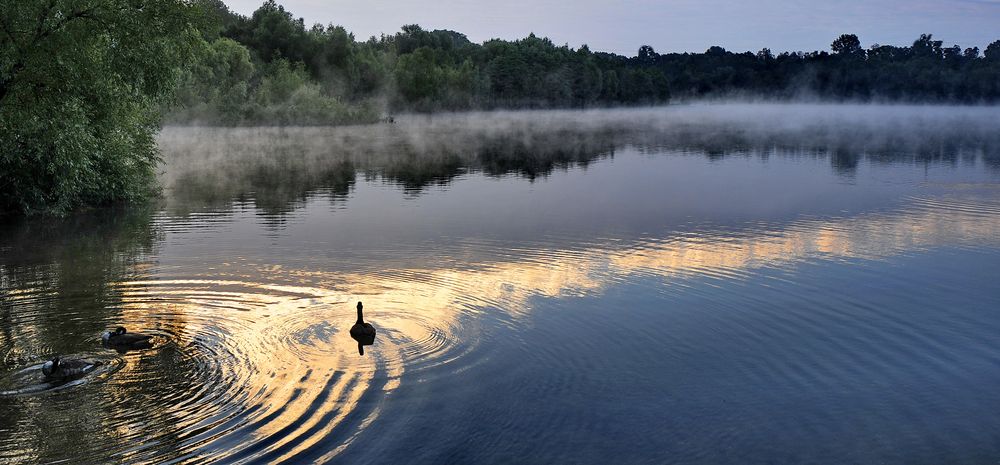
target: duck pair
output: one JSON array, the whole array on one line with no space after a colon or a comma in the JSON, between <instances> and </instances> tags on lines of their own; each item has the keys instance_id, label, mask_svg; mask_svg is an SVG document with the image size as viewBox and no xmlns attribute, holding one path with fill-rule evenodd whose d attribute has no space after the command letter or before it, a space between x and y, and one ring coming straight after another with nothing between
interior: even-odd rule
<instances>
[{"instance_id":1,"label":"duck pair","mask_svg":"<svg viewBox=\"0 0 1000 465\"><path fill-rule=\"evenodd\" d=\"M65 358L55 357L42 365L42 373L46 378L55 379L68 379L82 376L92 371L102 364L102 362L81 358ZM105 347L112 348L120 352L124 352L128 350L147 349L152 347L150 340L152 336L134 333L128 333L125 327L117 327L114 332L108 331L102 334L102 343Z\"/></svg>"}]
</instances>

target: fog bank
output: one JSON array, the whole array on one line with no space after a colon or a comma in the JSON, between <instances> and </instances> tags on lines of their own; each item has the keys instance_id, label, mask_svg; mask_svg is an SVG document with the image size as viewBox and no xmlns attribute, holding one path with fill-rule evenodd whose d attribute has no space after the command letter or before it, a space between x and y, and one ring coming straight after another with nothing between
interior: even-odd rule
<instances>
[{"instance_id":1,"label":"fog bank","mask_svg":"<svg viewBox=\"0 0 1000 465\"><path fill-rule=\"evenodd\" d=\"M264 127L242 128L166 127L157 140L165 163L159 176L169 199L173 196L189 200L193 197L211 203L254 192L256 200L276 209L320 186L346 195L357 174L381 177L414 192L432 184L442 184L465 172L481 172L489 176L516 175L532 179L556 169L579 165L613 155L616 149L629 146L652 152L679 151L715 157L736 154L760 154L829 156L833 165L851 167L863 158L892 161L979 158L992 166L1000 166L1000 106L855 105L815 104L706 103L629 109L478 112L399 116L394 124L330 127Z\"/></svg>"}]
</instances>

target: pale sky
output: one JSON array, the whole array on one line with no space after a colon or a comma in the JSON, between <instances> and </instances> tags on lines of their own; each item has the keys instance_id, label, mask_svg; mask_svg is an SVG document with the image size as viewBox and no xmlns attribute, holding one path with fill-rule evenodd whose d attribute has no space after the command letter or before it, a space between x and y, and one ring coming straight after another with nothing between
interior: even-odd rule
<instances>
[{"instance_id":1,"label":"pale sky","mask_svg":"<svg viewBox=\"0 0 1000 465\"><path fill-rule=\"evenodd\" d=\"M813 0L761 0L756 2L732 0L631 0L609 1L500 0L486 1L462 0L277 0L297 18L302 16L308 25L315 23L343 25L360 40L382 33L394 34L402 25L416 23L427 29L450 29L464 33L474 42L480 43L491 38L516 39L531 33L551 38L558 45L567 44L575 48L587 43L591 49L633 55L641 44L649 44L658 52L702 52L712 45L719 45L731 51L756 51L767 46L774 52L828 50L831 42L842 33L857 33L865 49L872 44L908 45L922 33L931 33L946 46L981 47L1000 38L1000 0L841 0L821 2ZM227 0L231 10L248 15L262 4L264 0Z\"/></svg>"}]
</instances>

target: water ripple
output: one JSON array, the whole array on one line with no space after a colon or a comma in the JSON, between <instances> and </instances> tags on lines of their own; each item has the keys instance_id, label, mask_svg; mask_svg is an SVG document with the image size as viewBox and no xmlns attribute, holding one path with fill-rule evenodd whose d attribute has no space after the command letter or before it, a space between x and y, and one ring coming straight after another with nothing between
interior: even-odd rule
<instances>
[{"instance_id":1,"label":"water ripple","mask_svg":"<svg viewBox=\"0 0 1000 465\"><path fill-rule=\"evenodd\" d=\"M75 399L89 398L86 410L112 413L104 419L109 441L102 443L103 453L129 463L161 462L163 457L176 457L181 461L210 457L225 462L276 463L327 454L336 447L312 447L339 437L345 442L378 413L378 402L371 402L399 386L404 370L418 370L454 360L467 350L474 336L456 344L457 323L445 321L431 309L406 307L405 302L315 288L232 280L225 281L187 278L121 282L114 285L114 292L121 296L121 308L103 323L108 327L125 323L130 331L153 335L154 348L116 357L113 351L99 351L99 333L64 335L93 345L98 351L86 354L106 361L101 370L60 387L41 382L40 362L31 362L33 353L51 352L51 348L11 349L4 357L6 365L26 365L10 371L0 380L0 395L37 395L51 389L73 387L81 392ZM347 332L354 319L353 302L358 298L364 299L380 332L375 346L361 358ZM24 291L7 296L18 306L19 328L30 331L55 296L49 293ZM393 275L392 279L406 281L419 278L405 273ZM74 418L52 418L51 422L73 424Z\"/></svg>"},{"instance_id":2,"label":"water ripple","mask_svg":"<svg viewBox=\"0 0 1000 465\"><path fill-rule=\"evenodd\" d=\"M883 276L885 261L944 246L958 249L1000 245L1000 202L971 188L955 194L908 196L899 208L839 216L798 217L784 222L757 220L737 225L694 224L634 237L585 238L552 234L512 242L484 237L412 246L408 263L395 259L396 250L377 248L346 270L328 264L330 257L266 256L241 261L226 249L158 265L138 264L133 277L100 283L92 288L61 288L45 280L63 271L54 266L18 269L17 286L3 285L4 332L0 332L4 369L0 382L0 402L12 415L0 421L0 431L15 433L0 443L0 461L71 460L80 453L131 463L196 462L247 463L300 463L333 459L382 414L386 400L403 385L439 382L446 377L500 362L505 377L529 376L536 367L554 368L542 376L507 386L515 399L569 399L585 385L593 399L627 394L594 373L614 373L631 360L594 356L633 340L650 341L649 347L630 347L629 357L675 368L677 381L661 379L664 403L697 389L702 377L720 385L781 386L775 392L852 394L841 387L853 380L873 380L869 390L898 389L931 410L944 411L949 404L922 392L919 386L949 379L975 379L977 369L1000 363L1000 353L986 345L961 345L962 337L983 340L1000 329L996 324L960 314L926 314L916 320L898 308L919 305L909 293L915 288L946 296L955 292L925 275ZM540 301L593 297L622 286L678 308L639 308L677 325L667 330L651 324L629 326L626 338L618 331L591 331L595 315L565 310L557 319L562 333L589 337L564 337L554 344L532 344L527 339L534 311ZM101 359L102 368L80 379L54 386L40 378L40 362L57 353ZM182 241L228 224L226 215L192 215L186 218L155 217L172 240ZM120 354L98 348L100 331L119 325L153 336L154 348ZM540 445L593 428L569 415L533 418ZM357 300L363 300L378 331L377 343L361 357L348 334ZM58 431L82 431L66 439L66 450L40 450L39 424ZM848 407L838 406L788 430L823 430ZM897 398L885 409L920 429L921 413ZM843 264L850 272L802 282L801 271ZM511 434L521 426L513 415L491 418L492 431ZM502 345L524 356L517 360L491 361L489 348ZM690 408L729 425L731 413L695 405ZM483 450L504 446L501 439L470 432ZM735 429L717 429L700 436L717 441L733 440ZM630 382L654 384L644 367L629 372ZM878 283L865 295L842 291L856 283ZM936 325L944 319L959 337L948 338ZM699 365L685 378L685 360L699 360ZM781 403L765 394L746 403ZM895 307L879 306L879 298L895 302ZM968 390L983 398L986 387ZM482 406L473 414L488 415L492 411ZM495 332L510 338L500 345ZM218 266L205 271L204 260Z\"/></svg>"}]
</instances>

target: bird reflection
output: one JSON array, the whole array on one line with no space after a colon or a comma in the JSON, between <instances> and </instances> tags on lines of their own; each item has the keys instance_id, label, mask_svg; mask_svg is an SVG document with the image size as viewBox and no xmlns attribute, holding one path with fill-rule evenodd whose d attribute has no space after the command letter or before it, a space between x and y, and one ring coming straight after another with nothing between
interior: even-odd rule
<instances>
[{"instance_id":1,"label":"bird reflection","mask_svg":"<svg viewBox=\"0 0 1000 465\"><path fill-rule=\"evenodd\" d=\"M374 342L376 331L372 325L363 321L363 307L362 302L358 302L357 307L357 319L355 324L350 328L350 336L358 342L359 355L364 355L364 350L363 346L368 345L372 345Z\"/></svg>"}]
</instances>

